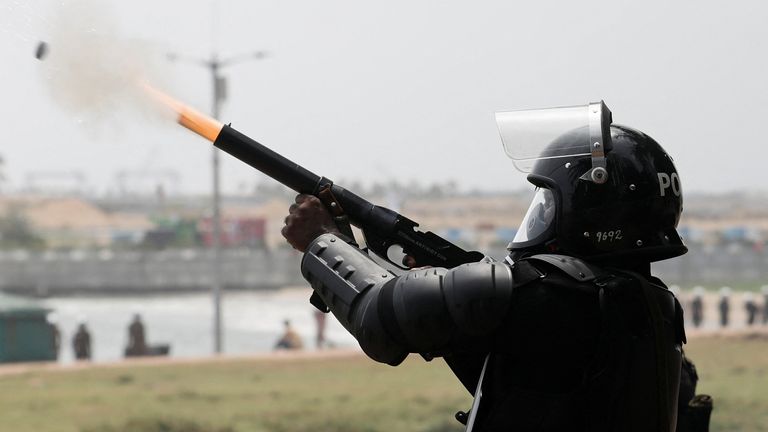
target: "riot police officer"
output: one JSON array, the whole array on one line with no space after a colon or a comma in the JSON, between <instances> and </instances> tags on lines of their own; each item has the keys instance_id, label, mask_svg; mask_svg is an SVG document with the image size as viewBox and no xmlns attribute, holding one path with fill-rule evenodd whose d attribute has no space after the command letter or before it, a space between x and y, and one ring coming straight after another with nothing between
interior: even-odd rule
<instances>
[{"instance_id":1,"label":"riot police officer","mask_svg":"<svg viewBox=\"0 0 768 432\"><path fill-rule=\"evenodd\" d=\"M731 291L730 287L722 287L719 292L720 296L718 303L719 314L720 320L720 326L724 328L728 327L730 320L729 321L730 313L730 297Z\"/></svg>"},{"instance_id":2,"label":"riot police officer","mask_svg":"<svg viewBox=\"0 0 768 432\"><path fill-rule=\"evenodd\" d=\"M768 286L763 286L761 289L763 300L763 310L762 321L763 325L768 324Z\"/></svg>"},{"instance_id":3,"label":"riot police officer","mask_svg":"<svg viewBox=\"0 0 768 432\"><path fill-rule=\"evenodd\" d=\"M744 299L744 306L746 314L746 324L750 327L754 325L757 321L757 317L759 308L754 298L754 295L750 292L746 292L743 297Z\"/></svg>"},{"instance_id":4,"label":"riot police officer","mask_svg":"<svg viewBox=\"0 0 768 432\"><path fill-rule=\"evenodd\" d=\"M696 328L700 327L703 322L704 318L704 288L700 286L697 286L693 288L692 298L690 304L691 305L692 321L693 324Z\"/></svg>"},{"instance_id":5,"label":"riot police officer","mask_svg":"<svg viewBox=\"0 0 768 432\"><path fill-rule=\"evenodd\" d=\"M630 128L611 124L611 113L602 102L576 107L497 113L497 120L505 149L517 168L529 172L528 179L536 188L535 196L504 261L485 260L452 268L420 268L396 275L379 266L334 226L333 219L317 198L300 194L290 209L282 232L291 245L304 253L301 271L325 305L357 340L365 353L374 360L397 366L410 353L419 353L425 358L443 357L462 384L476 397L469 412L456 415L471 431L675 431L681 366L681 346L685 340L681 306L661 281L651 276L650 263L684 254L687 250L676 230L682 207L680 180L671 158L651 137Z\"/></svg>"}]
</instances>

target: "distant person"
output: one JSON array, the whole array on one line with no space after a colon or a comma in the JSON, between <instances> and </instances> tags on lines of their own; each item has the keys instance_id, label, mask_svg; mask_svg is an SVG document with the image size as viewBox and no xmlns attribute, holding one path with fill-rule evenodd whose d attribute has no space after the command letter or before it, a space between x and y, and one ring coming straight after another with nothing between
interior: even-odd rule
<instances>
[{"instance_id":1,"label":"distant person","mask_svg":"<svg viewBox=\"0 0 768 432\"><path fill-rule=\"evenodd\" d=\"M146 343L145 331L145 327L139 314L134 314L133 320L128 328L128 344L125 350L125 356L127 357L144 356L148 354L148 347Z\"/></svg>"},{"instance_id":2,"label":"distant person","mask_svg":"<svg viewBox=\"0 0 768 432\"><path fill-rule=\"evenodd\" d=\"M81 322L78 326L77 330L72 340L75 357L78 360L90 360L92 355L91 348L91 336L84 322Z\"/></svg>"},{"instance_id":3,"label":"distant person","mask_svg":"<svg viewBox=\"0 0 768 432\"><path fill-rule=\"evenodd\" d=\"M691 313L693 326L697 328L701 326L703 322L704 306L703 301L704 291L704 287L698 286L693 288L693 296L691 302Z\"/></svg>"},{"instance_id":4,"label":"distant person","mask_svg":"<svg viewBox=\"0 0 768 432\"><path fill-rule=\"evenodd\" d=\"M763 325L764 325L768 324L768 286L763 286L761 292L762 290L763 300L763 310L762 321Z\"/></svg>"},{"instance_id":5,"label":"distant person","mask_svg":"<svg viewBox=\"0 0 768 432\"><path fill-rule=\"evenodd\" d=\"M747 318L746 322L747 326L751 326L755 324L757 319L758 310L758 306L756 302L752 293L749 292L744 294L744 305L746 312Z\"/></svg>"},{"instance_id":6,"label":"distant person","mask_svg":"<svg viewBox=\"0 0 768 432\"><path fill-rule=\"evenodd\" d=\"M319 310L315 309L314 312L314 316L316 323L316 349L323 349L326 345L325 333L326 323L326 314Z\"/></svg>"},{"instance_id":7,"label":"distant person","mask_svg":"<svg viewBox=\"0 0 768 432\"><path fill-rule=\"evenodd\" d=\"M727 327L729 323L730 301L730 287L722 287L720 291L720 298L718 306L720 314L720 324L722 328Z\"/></svg>"},{"instance_id":8,"label":"distant person","mask_svg":"<svg viewBox=\"0 0 768 432\"><path fill-rule=\"evenodd\" d=\"M303 349L303 342L301 338L295 330L293 329L289 320L284 321L285 330L282 336L278 340L275 345L274 349L277 350L281 349L290 350L298 350Z\"/></svg>"}]
</instances>

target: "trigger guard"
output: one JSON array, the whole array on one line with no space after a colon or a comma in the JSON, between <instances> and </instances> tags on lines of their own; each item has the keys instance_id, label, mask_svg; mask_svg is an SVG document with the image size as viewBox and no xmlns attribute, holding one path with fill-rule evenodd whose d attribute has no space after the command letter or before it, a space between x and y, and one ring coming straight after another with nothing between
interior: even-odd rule
<instances>
[{"instance_id":1,"label":"trigger guard","mask_svg":"<svg viewBox=\"0 0 768 432\"><path fill-rule=\"evenodd\" d=\"M372 259L378 264L386 269L396 275L400 275L412 269L405 266L392 261L387 257L383 257L373 250L369 248L366 248L362 250Z\"/></svg>"}]
</instances>

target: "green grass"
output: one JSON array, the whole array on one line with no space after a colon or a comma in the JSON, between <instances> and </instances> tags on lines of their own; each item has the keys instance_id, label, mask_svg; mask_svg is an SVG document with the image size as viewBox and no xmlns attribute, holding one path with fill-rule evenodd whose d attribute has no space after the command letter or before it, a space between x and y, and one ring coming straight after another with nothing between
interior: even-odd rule
<instances>
[{"instance_id":1,"label":"green grass","mask_svg":"<svg viewBox=\"0 0 768 432\"><path fill-rule=\"evenodd\" d=\"M710 337L693 339L686 347L686 353L696 364L700 380L697 392L701 394L711 394L714 400L711 432L724 431L731 432L742 431L757 432L768 431L768 335L744 337Z\"/></svg>"},{"instance_id":2,"label":"green grass","mask_svg":"<svg viewBox=\"0 0 768 432\"><path fill-rule=\"evenodd\" d=\"M327 431L332 432L363 431L378 432L399 430L435 432L461 431L452 414L458 409L467 409L471 402L465 391L453 378L444 363L437 361L428 364L419 358L409 358L402 367L395 368L375 363L362 357L326 360L266 361L245 361L173 366L102 368L65 372L37 372L0 378L0 422L3 430L19 432L103 432L164 432Z\"/></svg>"},{"instance_id":3,"label":"green grass","mask_svg":"<svg viewBox=\"0 0 768 432\"><path fill-rule=\"evenodd\" d=\"M16 375L0 376L0 429L18 432L312 432L382 432L386 431L457 432L463 430L453 419L454 411L468 408L472 401L441 360L426 363L414 356L397 368L381 365L360 356L330 359L307 359L287 361L249 360L173 365L111 367L64 371L37 371ZM715 399L712 431L768 431L768 339L712 338L696 338L687 347L688 354L696 362L700 376L699 392L713 395Z\"/></svg>"},{"instance_id":4,"label":"green grass","mask_svg":"<svg viewBox=\"0 0 768 432\"><path fill-rule=\"evenodd\" d=\"M704 288L706 293L713 293L717 294L722 287L731 287L732 293L747 292L760 293L763 285L767 285L765 283L753 282L755 283L745 282L734 282L732 283L709 283L695 284L693 283L677 284L684 292L690 292L695 287L700 286Z\"/></svg>"}]
</instances>

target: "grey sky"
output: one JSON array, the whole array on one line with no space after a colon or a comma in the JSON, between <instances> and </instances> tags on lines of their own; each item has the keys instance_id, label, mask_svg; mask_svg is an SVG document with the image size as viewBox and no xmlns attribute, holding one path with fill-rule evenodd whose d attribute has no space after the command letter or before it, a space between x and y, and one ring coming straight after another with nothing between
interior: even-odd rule
<instances>
[{"instance_id":1,"label":"grey sky","mask_svg":"<svg viewBox=\"0 0 768 432\"><path fill-rule=\"evenodd\" d=\"M762 129L768 118L768 3L760 1L721 2L709 1L385 1L228 1L136 0L107 2L118 22L117 32L127 38L142 38L158 52L172 51L194 56L209 56L214 43L223 57L253 50L268 50L270 57L226 70L230 89L222 120L316 172L337 180L414 179L424 182L455 180L462 188L517 189L526 182L504 155L493 118L493 111L581 104L603 98L614 113L614 121L641 129L659 141L675 158L686 191L767 189L765 134ZM0 85L3 137L0 152L5 158L12 188L24 187L25 172L82 170L98 191L113 189L115 171L175 169L180 173L183 191L206 192L209 188L209 144L180 128L120 112L102 114L107 120L96 132L53 103L33 54L37 38L46 38L49 25L37 18L56 12L59 3L0 0L2 75ZM210 105L210 77L203 68L178 63L163 65L163 82L176 96L207 112ZM229 192L262 178L240 163L225 156L223 185Z\"/></svg>"}]
</instances>

